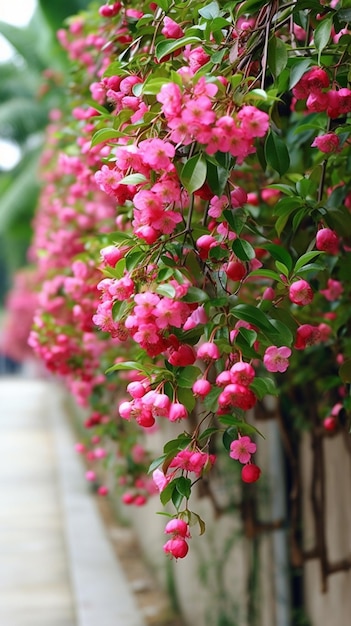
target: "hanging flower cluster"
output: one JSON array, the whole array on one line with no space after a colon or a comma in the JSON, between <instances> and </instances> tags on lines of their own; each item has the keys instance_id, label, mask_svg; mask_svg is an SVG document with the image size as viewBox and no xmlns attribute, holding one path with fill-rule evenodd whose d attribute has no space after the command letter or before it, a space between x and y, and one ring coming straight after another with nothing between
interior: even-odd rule
<instances>
[{"instance_id":1,"label":"hanging flower cluster","mask_svg":"<svg viewBox=\"0 0 351 626\"><path fill-rule=\"evenodd\" d=\"M321 394L320 421L328 432L337 432L350 405L344 389L350 378L351 346L347 331L350 316L348 310L351 221L348 173L350 90L346 85L350 35L345 30L346 12L323 1L319 11L295 3L223 2L172 4L166 0L132 6L118 2L101 5L99 12L75 17L58 36L74 67L71 109L62 119L54 112L43 162L45 185L36 219L32 251L41 288L30 344L50 370L62 376L80 403L92 409L86 423L89 439L77 447L91 465L86 478L96 480L94 463L109 456L103 440L118 441L119 483L125 486L124 503L140 505L157 489L164 505L171 501L177 511L166 527L165 552L179 559L188 553L189 526L198 525L202 534L205 523L187 507L193 486L216 465L220 434L229 457L240 465L243 483L255 483L262 475L254 457L259 447L259 434L251 422L252 410L269 395L277 395L302 380L321 386L332 370L334 379ZM164 445L163 454L151 462L149 454L138 442L138 435L161 427L165 420L182 424L184 433ZM307 52L301 33L310 38Z\"/></svg>"}]
</instances>

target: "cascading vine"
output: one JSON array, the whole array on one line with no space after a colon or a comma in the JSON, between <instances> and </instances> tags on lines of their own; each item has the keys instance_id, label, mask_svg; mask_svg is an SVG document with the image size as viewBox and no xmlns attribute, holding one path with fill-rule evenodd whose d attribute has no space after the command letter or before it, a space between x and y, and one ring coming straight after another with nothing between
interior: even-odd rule
<instances>
[{"instance_id":1,"label":"cascading vine","mask_svg":"<svg viewBox=\"0 0 351 626\"><path fill-rule=\"evenodd\" d=\"M333 435L346 429L350 407L348 384L351 379L351 344L349 336L351 201L349 154L351 95L349 84L351 11L344 2L264 2L257 0L206 3L159 0L153 3L111 3L68 20L68 28L59 32L59 40L71 60L67 113L53 112L42 168L45 183L36 219L32 252L41 289L30 344L50 369L63 377L80 403L90 408L87 440L76 447L92 464L86 478L96 480L94 464L109 456L104 441L113 440L118 448L117 470L125 504L141 505L157 490L164 505L171 502L176 510L167 524L164 551L177 558L186 557L191 525L204 532L205 522L189 508L192 489L204 475L210 476L221 440L230 458L240 465L243 483L257 482L261 473L254 456L261 439L250 419L252 409L262 410L262 400L271 394L284 401L289 389L313 384L318 400L317 421L308 426ZM164 420L184 424L184 431L166 444L154 460L138 438L160 426Z\"/></svg>"}]
</instances>

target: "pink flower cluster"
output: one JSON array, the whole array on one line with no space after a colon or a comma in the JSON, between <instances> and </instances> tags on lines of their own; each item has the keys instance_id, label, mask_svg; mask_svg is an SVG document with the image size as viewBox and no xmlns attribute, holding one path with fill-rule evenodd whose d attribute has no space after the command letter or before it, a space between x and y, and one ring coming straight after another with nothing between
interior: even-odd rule
<instances>
[{"instance_id":1,"label":"pink flower cluster","mask_svg":"<svg viewBox=\"0 0 351 626\"><path fill-rule=\"evenodd\" d=\"M339 90L330 88L330 81L328 73L323 69L319 67L313 67L306 73L302 77L299 81L293 88L293 95L298 100L306 100L306 107L309 112L322 112L326 111L328 116L333 119L351 112L351 90L345 87L338 89Z\"/></svg>"},{"instance_id":2,"label":"pink flower cluster","mask_svg":"<svg viewBox=\"0 0 351 626\"><path fill-rule=\"evenodd\" d=\"M119 413L122 418L129 420L134 418L139 425L145 428L149 428L155 424L155 418L160 417L165 418L172 422L179 421L188 417L188 412L185 406L181 403L177 401L171 401L169 397L161 391L151 390L144 384L136 385L128 385L127 389L132 397L132 401L123 401L119 406Z\"/></svg>"},{"instance_id":3,"label":"pink flower cluster","mask_svg":"<svg viewBox=\"0 0 351 626\"><path fill-rule=\"evenodd\" d=\"M170 82L163 85L157 97L162 106L162 111L166 119L168 128L170 132L170 140L177 144L188 145L195 141L203 145L206 153L212 155L219 151L231 154L240 165L249 154L255 153L254 140L265 135L268 129L269 121L269 116L252 105L245 105L237 112L232 115L222 115L218 116L214 108L214 97L219 89L215 83L207 83L202 76L194 86L189 80L189 74L186 74L187 78L186 85L183 91L178 84Z\"/></svg>"},{"instance_id":4,"label":"pink flower cluster","mask_svg":"<svg viewBox=\"0 0 351 626\"><path fill-rule=\"evenodd\" d=\"M240 361L233 365L230 369L222 372L216 377L216 384L224 389L220 394L218 400L219 408L221 412L230 411L233 406L245 410L250 410L255 406L257 399L255 395L249 386L253 381L255 377L255 369L248 363Z\"/></svg>"},{"instance_id":5,"label":"pink flower cluster","mask_svg":"<svg viewBox=\"0 0 351 626\"><path fill-rule=\"evenodd\" d=\"M188 524L183 520L179 518L172 518L167 524L165 528L165 533L173 536L166 542L163 547L164 552L172 557L176 558L183 558L187 555L188 551L188 545L186 539L190 537L189 528Z\"/></svg>"}]
</instances>

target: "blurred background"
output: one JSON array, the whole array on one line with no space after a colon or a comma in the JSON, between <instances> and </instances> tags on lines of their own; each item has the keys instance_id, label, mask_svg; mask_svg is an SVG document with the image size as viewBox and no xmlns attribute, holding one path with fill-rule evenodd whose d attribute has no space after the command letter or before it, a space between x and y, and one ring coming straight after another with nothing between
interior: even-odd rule
<instances>
[{"instance_id":1,"label":"blurred background","mask_svg":"<svg viewBox=\"0 0 351 626\"><path fill-rule=\"evenodd\" d=\"M68 16L74 14L89 4L88 0L69 0L54 3L50 0L19 0L14 3L2 1L0 9L0 308L2 309L15 272L27 264L27 252L31 237L31 223L39 193L39 183L37 177L37 169L50 108L59 108L63 97L61 79L65 66L65 57L56 41L56 32Z\"/></svg>"}]
</instances>

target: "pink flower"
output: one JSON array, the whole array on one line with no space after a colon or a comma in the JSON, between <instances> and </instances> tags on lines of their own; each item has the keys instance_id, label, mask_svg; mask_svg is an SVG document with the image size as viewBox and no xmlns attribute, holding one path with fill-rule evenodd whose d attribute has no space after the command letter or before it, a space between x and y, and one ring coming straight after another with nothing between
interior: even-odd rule
<instances>
[{"instance_id":1,"label":"pink flower","mask_svg":"<svg viewBox=\"0 0 351 626\"><path fill-rule=\"evenodd\" d=\"M293 283L292 284L289 289L289 297L292 302L300 306L307 305L311 303L313 299L313 293L312 289L307 281L300 279Z\"/></svg>"},{"instance_id":2,"label":"pink flower","mask_svg":"<svg viewBox=\"0 0 351 626\"><path fill-rule=\"evenodd\" d=\"M303 324L297 329L296 338L294 346L297 350L302 350L309 346L314 345L321 340L321 332L319 328L308 324Z\"/></svg>"},{"instance_id":3,"label":"pink flower","mask_svg":"<svg viewBox=\"0 0 351 626\"><path fill-rule=\"evenodd\" d=\"M338 151L340 145L340 141L338 136L335 133L331 132L316 137L310 147L315 147L319 149L322 153L330 153Z\"/></svg>"},{"instance_id":4,"label":"pink flower","mask_svg":"<svg viewBox=\"0 0 351 626\"><path fill-rule=\"evenodd\" d=\"M170 142L164 141L158 138L154 138L145 140L139 143L139 148L144 162L156 170L168 170L171 164L171 160L175 154L175 147Z\"/></svg>"},{"instance_id":5,"label":"pink flower","mask_svg":"<svg viewBox=\"0 0 351 626\"><path fill-rule=\"evenodd\" d=\"M182 93L180 88L177 84L173 83L167 83L162 86L160 91L156 97L157 101L163 105L162 110L164 114L167 118L173 118L179 116L181 112L182 98Z\"/></svg>"},{"instance_id":6,"label":"pink flower","mask_svg":"<svg viewBox=\"0 0 351 626\"><path fill-rule=\"evenodd\" d=\"M172 476L165 476L165 474L159 469L155 469L152 475L153 481L155 484L159 492L162 492L171 480Z\"/></svg>"},{"instance_id":7,"label":"pink flower","mask_svg":"<svg viewBox=\"0 0 351 626\"><path fill-rule=\"evenodd\" d=\"M220 395L218 401L220 409L226 409L232 406L240 408L244 410L250 410L255 406L257 399L254 393L247 387L243 385L239 384L231 384L226 385Z\"/></svg>"},{"instance_id":8,"label":"pink flower","mask_svg":"<svg viewBox=\"0 0 351 626\"><path fill-rule=\"evenodd\" d=\"M343 286L341 282L333 279L329 278L327 282L327 289L321 290L320 291L321 294L329 301L334 301L340 298L340 297L343 292Z\"/></svg>"},{"instance_id":9,"label":"pink flower","mask_svg":"<svg viewBox=\"0 0 351 626\"><path fill-rule=\"evenodd\" d=\"M230 446L230 451L229 456L234 459L244 464L248 463L251 458L251 454L255 453L257 448L256 443L252 442L249 436L243 436L238 439L233 441Z\"/></svg>"},{"instance_id":10,"label":"pink flower","mask_svg":"<svg viewBox=\"0 0 351 626\"><path fill-rule=\"evenodd\" d=\"M285 372L289 366L289 362L288 359L291 355L291 349L285 346L279 347L271 346L266 349L263 359L264 364L266 368L269 372Z\"/></svg>"},{"instance_id":11,"label":"pink flower","mask_svg":"<svg viewBox=\"0 0 351 626\"><path fill-rule=\"evenodd\" d=\"M269 115L262 111L251 105L245 105L238 113L237 117L241 123L241 127L244 132L246 138L263 137L266 133L268 129L269 125Z\"/></svg>"},{"instance_id":12,"label":"pink flower","mask_svg":"<svg viewBox=\"0 0 351 626\"><path fill-rule=\"evenodd\" d=\"M247 386L251 384L254 379L256 374L254 368L249 363L240 361L233 365L230 369L230 382L236 384Z\"/></svg>"}]
</instances>

